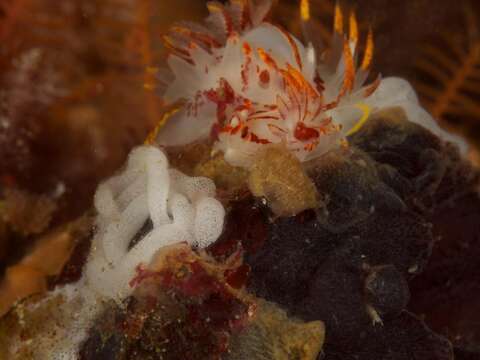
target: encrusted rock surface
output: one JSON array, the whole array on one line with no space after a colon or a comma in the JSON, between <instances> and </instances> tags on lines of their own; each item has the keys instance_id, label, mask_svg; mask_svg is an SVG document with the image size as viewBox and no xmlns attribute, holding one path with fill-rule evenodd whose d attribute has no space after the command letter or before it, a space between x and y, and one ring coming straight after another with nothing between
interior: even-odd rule
<instances>
[{"instance_id":1,"label":"encrusted rock surface","mask_svg":"<svg viewBox=\"0 0 480 360\"><path fill-rule=\"evenodd\" d=\"M275 218L262 209L261 203L247 200L232 207L243 214L253 213L264 220L244 221L245 230L232 234L230 240L223 239L223 245L237 241L242 243L246 253L246 263L252 268L248 288L256 295L279 304L290 313L307 321L322 320L326 326L325 359L367 359L388 357L394 359L453 359L452 346L446 339L434 334L421 320L406 311L410 295L408 283L425 269L438 233L431 220L431 214L457 201L463 194L475 191L478 183L478 173L462 160L453 146L442 142L428 131L417 125L406 121L404 114L398 108L376 115L360 132L351 137L351 148L337 150L306 166L322 201L318 209L306 211L294 217Z\"/></svg>"},{"instance_id":2,"label":"encrusted rock surface","mask_svg":"<svg viewBox=\"0 0 480 360\"><path fill-rule=\"evenodd\" d=\"M421 127L407 121L401 111L393 109L374 117L350 139L351 146L334 150L315 160L291 168L291 173L285 174L280 162L289 160L277 148L264 158L268 163L250 171L250 192L243 190L223 199L227 212L224 230L219 240L205 250L195 250L184 244L162 251L149 269L140 269L132 284L138 290L122 304L111 303L97 320L81 348L82 360L172 359L279 360L295 359L350 360L390 359L395 360L469 360L478 358L478 331L473 313L479 293L477 257L478 249L478 172L459 157L455 147L443 142ZM9 327L28 335L21 322L35 321L27 303L3 319L3 331ZM56 281L68 282L79 275L70 270ZM228 191L228 174L222 174L220 191ZM191 172L200 167L188 165L188 154L179 158ZM278 209L302 209L296 216L289 216ZM245 175L235 188L246 189L247 179ZM140 233L152 226L147 222ZM80 264L70 263L69 267L78 268ZM464 229L459 241L458 228ZM207 157L198 164L208 164Z\"/></svg>"}]
</instances>

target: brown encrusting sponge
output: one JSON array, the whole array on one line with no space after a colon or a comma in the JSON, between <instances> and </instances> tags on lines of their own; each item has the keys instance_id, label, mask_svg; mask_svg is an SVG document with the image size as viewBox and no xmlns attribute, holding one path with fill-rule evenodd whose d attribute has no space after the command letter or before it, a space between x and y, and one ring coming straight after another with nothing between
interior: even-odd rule
<instances>
[{"instance_id":1,"label":"brown encrusting sponge","mask_svg":"<svg viewBox=\"0 0 480 360\"><path fill-rule=\"evenodd\" d=\"M265 198L270 208L276 215L283 216L291 216L299 213L304 210L318 207L318 195L312 180L306 175L299 160L285 148L281 147L273 147L265 150L258 154L250 170L248 181L249 188L253 196Z\"/></svg>"},{"instance_id":2,"label":"brown encrusting sponge","mask_svg":"<svg viewBox=\"0 0 480 360\"><path fill-rule=\"evenodd\" d=\"M81 360L120 359L179 359L364 360L377 359L410 360L422 359L433 360L476 359L478 339L474 320L457 310L455 317L447 315L459 304L473 311L475 305L461 290L468 287L474 299L478 294L478 285L474 274L478 271L474 256L478 231L474 208L480 201L477 194L480 179L478 171L461 158L456 147L441 140L419 125L409 122L402 110L393 107L372 117L362 129L349 138L350 145L333 150L316 160L300 163L279 147L268 150L242 178L252 191L237 192L236 197L223 199L227 209L224 230L219 239L205 250L194 251L186 243L164 248L149 267L138 267L136 277L129 283L137 290L120 304L112 301L97 317L81 346ZM49 312L61 298L53 298L38 308L20 305L4 319L0 331L11 329L11 338L25 336L25 319L38 327L39 310ZM465 234L461 244L473 247L453 250L459 223ZM458 261L442 254L443 248L458 255ZM203 155L197 164L208 163L213 155ZM147 222L137 235L151 230L152 224ZM189 155L188 150L181 156L184 160L199 153ZM456 335L442 332L445 325ZM421 315L427 313L428 326ZM281 166L289 163L288 171Z\"/></svg>"},{"instance_id":3,"label":"brown encrusting sponge","mask_svg":"<svg viewBox=\"0 0 480 360\"><path fill-rule=\"evenodd\" d=\"M325 322L326 340L322 359L453 359L453 349L448 340L432 332L422 320L407 310L409 299L417 294L409 291L409 283L425 269L437 236L442 235L431 223L432 214L457 205L457 199L469 193L475 194L478 183L478 172L460 158L454 146L443 142L422 127L407 121L401 109L393 108L374 116L362 129L350 139L351 148L333 151L316 161L305 165L322 201L317 209L305 211L294 217L272 218L262 207L261 201L256 204L247 199L232 205L237 219L245 228L231 235L246 251L245 259L251 270L249 289L258 296L281 305L291 314L307 321L321 320ZM264 213L263 228L255 221L240 219L257 210L257 217ZM232 239L222 239L225 245Z\"/></svg>"},{"instance_id":4,"label":"brown encrusting sponge","mask_svg":"<svg viewBox=\"0 0 480 360\"><path fill-rule=\"evenodd\" d=\"M298 359L315 360L320 353L325 335L324 325L321 321L305 322L288 316L278 305L258 299L239 289L244 285L238 274L243 268L237 264L219 264L193 254L186 246L177 246L166 252L155 265L155 272L144 272L138 280L141 284L136 297L123 309L112 305L102 316L102 321L93 329L89 338L83 346L81 352L81 359L102 359L111 355L116 359L181 359L227 359L232 360L255 359L261 357L268 359Z\"/></svg>"}]
</instances>

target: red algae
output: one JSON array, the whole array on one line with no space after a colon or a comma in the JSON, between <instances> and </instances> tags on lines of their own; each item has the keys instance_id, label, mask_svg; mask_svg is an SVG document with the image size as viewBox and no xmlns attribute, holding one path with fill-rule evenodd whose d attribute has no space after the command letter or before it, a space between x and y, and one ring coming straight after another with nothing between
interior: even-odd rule
<instances>
[{"instance_id":1,"label":"red algae","mask_svg":"<svg viewBox=\"0 0 480 360\"><path fill-rule=\"evenodd\" d=\"M244 284L234 277L241 279L245 266L237 265L231 268L227 265L213 262L199 257L185 247L180 247L160 256L154 268L138 269L138 274L131 284L137 288L135 299L130 302L127 313L120 316L121 330L108 331L106 337L113 336L119 331L128 337L124 346L128 353L147 358L161 352L165 359L175 359L178 354L182 354L187 359L219 359L228 349L230 337L245 328L255 308L254 303L242 290ZM102 345L97 343L96 331L106 332L101 326L93 331L83 350L86 360L102 354ZM95 349L96 356L90 352ZM109 351L119 351L119 349L110 349ZM230 286L230 282L237 286Z\"/></svg>"}]
</instances>

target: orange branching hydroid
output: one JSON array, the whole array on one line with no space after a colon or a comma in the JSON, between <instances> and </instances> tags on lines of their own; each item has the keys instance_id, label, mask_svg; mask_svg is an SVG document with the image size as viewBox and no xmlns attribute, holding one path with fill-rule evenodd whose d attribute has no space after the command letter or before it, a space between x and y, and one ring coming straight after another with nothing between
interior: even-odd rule
<instances>
[{"instance_id":1,"label":"orange branching hydroid","mask_svg":"<svg viewBox=\"0 0 480 360\"><path fill-rule=\"evenodd\" d=\"M427 82L418 81L414 84L419 91L425 104L435 118L445 121L449 116L460 117L465 121L480 119L480 106L477 101L480 96L480 89L477 84L480 77L480 37L476 19L471 18L472 11L468 11L468 27L465 33L468 39L464 41L448 36L444 39L447 46L443 48L430 44L424 48L425 56L416 62L416 69L429 76L433 81Z\"/></svg>"},{"instance_id":2,"label":"orange branching hydroid","mask_svg":"<svg viewBox=\"0 0 480 360\"><path fill-rule=\"evenodd\" d=\"M160 116L159 103L157 98L151 90L155 89L157 69L153 66L154 62L151 46L151 43L149 27L149 20L151 12L151 5L150 0L140 0L140 1L137 7L136 22L136 38L139 43L138 43L141 60L141 64L143 68L143 81L144 87L147 91L146 96L147 115L150 123L155 124L159 121Z\"/></svg>"}]
</instances>

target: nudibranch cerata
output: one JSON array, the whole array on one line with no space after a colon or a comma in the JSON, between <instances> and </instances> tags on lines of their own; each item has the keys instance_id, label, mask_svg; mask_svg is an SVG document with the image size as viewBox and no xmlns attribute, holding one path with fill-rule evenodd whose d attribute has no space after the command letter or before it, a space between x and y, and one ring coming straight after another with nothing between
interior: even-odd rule
<instances>
[{"instance_id":1,"label":"nudibranch cerata","mask_svg":"<svg viewBox=\"0 0 480 360\"><path fill-rule=\"evenodd\" d=\"M405 80L398 78L377 79L365 86L373 58L374 43L372 30L368 34L362 57L360 55L358 22L353 12L346 22L340 6L336 5L332 48L326 51L314 47L310 41L306 46L286 30L265 21L271 6L271 0L231 0L226 6L214 1L208 3L209 15L204 24L184 23L173 26L163 40L170 51L168 59L168 76L163 76L163 97L166 102L183 101L185 105L169 119L158 135L157 142L161 145L183 145L210 137L215 140L215 149L223 151L226 160L233 165L249 167L256 151L272 144L284 144L301 162L317 157L338 145L346 142L347 136L357 131L372 113L386 107L402 106L410 120L419 123L446 140L453 141L465 148L463 141L441 130L433 119L419 104L414 90ZM305 26L311 21L308 0L301 0L301 20Z\"/></svg>"}]
</instances>

